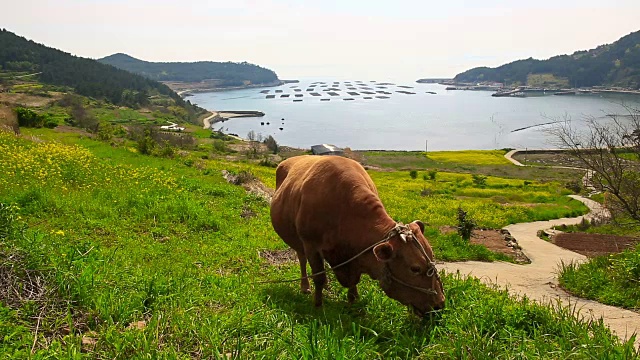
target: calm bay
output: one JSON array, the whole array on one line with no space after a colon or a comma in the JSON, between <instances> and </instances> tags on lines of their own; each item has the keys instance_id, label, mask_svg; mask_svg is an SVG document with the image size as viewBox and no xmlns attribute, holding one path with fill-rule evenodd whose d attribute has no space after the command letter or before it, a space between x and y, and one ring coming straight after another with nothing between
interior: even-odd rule
<instances>
[{"instance_id":1,"label":"calm bay","mask_svg":"<svg viewBox=\"0 0 640 360\"><path fill-rule=\"evenodd\" d=\"M197 94L188 98L191 102L210 110L259 110L267 115L259 118L238 118L214 124L214 128L245 137L250 130L265 136L271 135L282 145L304 148L317 144L327 143L359 150L425 150L451 150L517 148L556 148L547 130L554 125L536 125L571 118L575 127L584 127L584 119L588 116L605 119L605 114L625 114L619 103L638 104L638 97L591 94L567 96L533 96L522 98L493 98L490 91L464 91L446 90L445 86L435 84L397 83L389 85L367 81L334 84L334 80L313 79L271 88L257 88ZM337 89L334 96L328 95L331 88ZM313 91L321 96L313 96ZM268 99L266 95L276 95ZM512 132L527 127L531 128Z\"/></svg>"}]
</instances>

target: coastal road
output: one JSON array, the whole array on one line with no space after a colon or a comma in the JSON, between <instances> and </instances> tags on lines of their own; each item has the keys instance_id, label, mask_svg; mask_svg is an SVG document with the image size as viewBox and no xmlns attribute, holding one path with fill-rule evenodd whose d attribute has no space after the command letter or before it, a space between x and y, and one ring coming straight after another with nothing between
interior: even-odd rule
<instances>
[{"instance_id":1,"label":"coastal road","mask_svg":"<svg viewBox=\"0 0 640 360\"><path fill-rule=\"evenodd\" d=\"M203 129L210 129L211 127L210 120L218 115L218 113L216 112L211 112L211 115L203 119Z\"/></svg>"}]
</instances>

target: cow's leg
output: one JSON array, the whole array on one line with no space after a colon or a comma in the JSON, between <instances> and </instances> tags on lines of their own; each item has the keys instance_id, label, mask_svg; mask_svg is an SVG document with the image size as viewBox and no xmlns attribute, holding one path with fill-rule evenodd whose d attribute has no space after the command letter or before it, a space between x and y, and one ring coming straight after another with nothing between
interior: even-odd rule
<instances>
[{"instance_id":1,"label":"cow's leg","mask_svg":"<svg viewBox=\"0 0 640 360\"><path fill-rule=\"evenodd\" d=\"M302 293L309 294L310 292L310 285L307 273L307 258L304 252L298 251L297 250L297 254L300 265L301 277L300 287Z\"/></svg>"},{"instance_id":2,"label":"cow's leg","mask_svg":"<svg viewBox=\"0 0 640 360\"><path fill-rule=\"evenodd\" d=\"M348 288L348 292L347 297L349 304L353 304L358 298L357 284L360 282L361 275L348 267L344 269L335 270L335 274L337 279L341 285Z\"/></svg>"},{"instance_id":3,"label":"cow's leg","mask_svg":"<svg viewBox=\"0 0 640 360\"><path fill-rule=\"evenodd\" d=\"M312 270L312 275L315 288L314 299L316 308L322 306L322 292L324 287L327 282L327 277L325 272L324 274L324 261L320 253L316 251L311 253L307 252L307 257ZM314 274L319 274L317 275L313 275Z\"/></svg>"}]
</instances>

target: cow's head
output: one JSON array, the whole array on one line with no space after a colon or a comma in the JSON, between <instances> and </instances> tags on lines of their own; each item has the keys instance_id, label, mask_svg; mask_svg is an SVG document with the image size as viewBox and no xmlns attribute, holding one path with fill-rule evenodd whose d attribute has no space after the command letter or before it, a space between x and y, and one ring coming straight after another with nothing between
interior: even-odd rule
<instances>
[{"instance_id":1,"label":"cow's head","mask_svg":"<svg viewBox=\"0 0 640 360\"><path fill-rule=\"evenodd\" d=\"M379 280L380 285L385 293L390 297L412 308L417 315L423 316L431 311L443 308L445 300L442 284L435 266L435 258L431 247L424 236L424 224L417 220L406 226L397 226L389 235L389 240L382 243L373 248L377 260L383 263L385 267L382 276Z\"/></svg>"}]
</instances>

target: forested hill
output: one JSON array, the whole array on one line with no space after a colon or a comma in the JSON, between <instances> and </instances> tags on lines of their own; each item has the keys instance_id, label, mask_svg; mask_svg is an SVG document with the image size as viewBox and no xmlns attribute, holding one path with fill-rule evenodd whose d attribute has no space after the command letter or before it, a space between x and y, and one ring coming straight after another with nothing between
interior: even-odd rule
<instances>
[{"instance_id":1,"label":"forested hill","mask_svg":"<svg viewBox=\"0 0 640 360\"><path fill-rule=\"evenodd\" d=\"M119 53L97 60L103 63L112 65L125 70L136 73L151 79L159 81L172 81L195 82L212 79L220 80L220 86L239 86L252 84L256 85L263 84L274 84L279 82L277 75L271 70L250 63L218 62L203 61L199 62L149 62L137 59L128 55Z\"/></svg>"},{"instance_id":2,"label":"forested hill","mask_svg":"<svg viewBox=\"0 0 640 360\"><path fill-rule=\"evenodd\" d=\"M184 100L166 85L90 59L74 56L70 54L26 39L2 28L0 32L0 70L18 72L39 73L38 80L44 83L72 88L78 94L105 100L118 105L134 106L146 105L151 95L162 95L172 98L176 105L184 108L190 113L194 113L200 110Z\"/></svg>"},{"instance_id":3,"label":"forested hill","mask_svg":"<svg viewBox=\"0 0 640 360\"><path fill-rule=\"evenodd\" d=\"M572 87L585 87L603 85L611 85L627 87L636 89L640 88L640 30L625 36L612 44L602 45L587 51L578 51L570 55L555 56L547 60L526 59L513 62L496 68L478 67L459 74L453 79L457 82L474 83L486 81L501 82L511 85L545 85L538 80L543 79L554 79Z\"/></svg>"}]
</instances>

